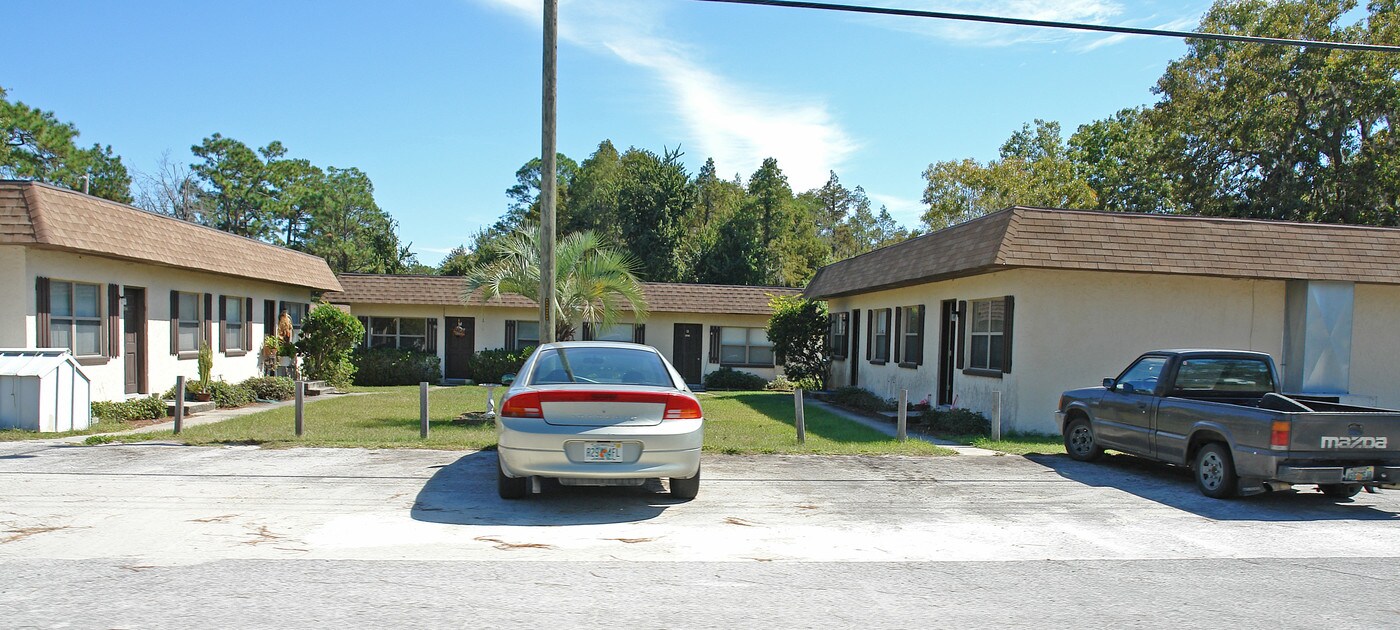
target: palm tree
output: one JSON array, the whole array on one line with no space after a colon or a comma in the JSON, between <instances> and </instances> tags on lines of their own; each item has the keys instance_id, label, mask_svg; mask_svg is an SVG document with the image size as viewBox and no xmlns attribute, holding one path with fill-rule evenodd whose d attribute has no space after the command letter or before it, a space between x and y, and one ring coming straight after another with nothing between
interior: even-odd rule
<instances>
[{"instance_id":1,"label":"palm tree","mask_svg":"<svg viewBox=\"0 0 1400 630\"><path fill-rule=\"evenodd\" d=\"M554 300L557 318L555 339L573 340L575 331L586 321L604 329L616 323L625 306L630 309L638 322L647 318L648 311L641 281L634 275L638 264L631 256L613 249L591 230L567 234L557 244L555 252L557 275ZM467 287L462 299L469 305L477 292L482 303L507 292L537 299L540 291L540 264L539 229L536 225L526 224L514 231L487 244L486 261L466 270Z\"/></svg>"}]
</instances>

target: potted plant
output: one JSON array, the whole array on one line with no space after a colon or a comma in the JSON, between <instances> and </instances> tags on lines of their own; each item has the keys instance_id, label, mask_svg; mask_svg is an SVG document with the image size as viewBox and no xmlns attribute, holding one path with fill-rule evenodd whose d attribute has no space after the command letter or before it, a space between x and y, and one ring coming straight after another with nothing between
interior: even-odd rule
<instances>
[{"instance_id":1,"label":"potted plant","mask_svg":"<svg viewBox=\"0 0 1400 630\"><path fill-rule=\"evenodd\" d=\"M277 360L280 353L281 343L279 339L275 336L267 335L264 339L261 350L261 354L262 368L265 376L274 376L277 364Z\"/></svg>"},{"instance_id":2,"label":"potted plant","mask_svg":"<svg viewBox=\"0 0 1400 630\"><path fill-rule=\"evenodd\" d=\"M209 401L212 396L209 385L212 370L213 356L212 351L207 343L202 343L198 355L198 365L199 379L193 386L191 390L196 401L203 402Z\"/></svg>"}]
</instances>

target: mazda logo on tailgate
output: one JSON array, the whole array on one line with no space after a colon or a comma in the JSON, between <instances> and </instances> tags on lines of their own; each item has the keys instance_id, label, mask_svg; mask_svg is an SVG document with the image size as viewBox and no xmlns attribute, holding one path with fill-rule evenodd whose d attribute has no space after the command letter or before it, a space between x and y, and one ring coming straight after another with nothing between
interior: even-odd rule
<instances>
[{"instance_id":1,"label":"mazda logo on tailgate","mask_svg":"<svg viewBox=\"0 0 1400 630\"><path fill-rule=\"evenodd\" d=\"M1329 449L1386 449L1388 445L1388 437L1347 436L1322 436L1320 440L1320 448Z\"/></svg>"}]
</instances>

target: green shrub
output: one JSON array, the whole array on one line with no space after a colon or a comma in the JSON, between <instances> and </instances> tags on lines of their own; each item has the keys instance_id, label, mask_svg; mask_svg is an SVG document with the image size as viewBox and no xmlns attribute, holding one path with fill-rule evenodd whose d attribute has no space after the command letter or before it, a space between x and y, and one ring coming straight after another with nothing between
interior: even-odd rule
<instances>
[{"instance_id":1,"label":"green shrub","mask_svg":"<svg viewBox=\"0 0 1400 630\"><path fill-rule=\"evenodd\" d=\"M161 398L153 396L120 402L98 401L91 404L92 415L103 421L123 421L123 422L158 419L166 416L167 412L166 404Z\"/></svg>"},{"instance_id":2,"label":"green shrub","mask_svg":"<svg viewBox=\"0 0 1400 630\"><path fill-rule=\"evenodd\" d=\"M986 416L979 412L961 408L948 410L931 410L923 414L924 421L930 430L952 434L963 435L990 435L990 421Z\"/></svg>"},{"instance_id":3,"label":"green shrub","mask_svg":"<svg viewBox=\"0 0 1400 630\"><path fill-rule=\"evenodd\" d=\"M764 389L771 391L792 391L795 389L800 388L806 391L820 391L822 387L821 379L814 377L806 377L793 380L789 380L786 375L778 377L766 385Z\"/></svg>"},{"instance_id":4,"label":"green shrub","mask_svg":"<svg viewBox=\"0 0 1400 630\"><path fill-rule=\"evenodd\" d=\"M524 362L534 350L533 346L515 351L511 351L504 349L490 349L480 351L474 354L468 362L467 369L468 378L478 384L493 383L501 383L502 376L508 373L513 374L518 373Z\"/></svg>"},{"instance_id":5,"label":"green shrub","mask_svg":"<svg viewBox=\"0 0 1400 630\"><path fill-rule=\"evenodd\" d=\"M240 385L231 384L221 380L209 382L209 391L213 400L218 408L231 408L245 406L254 402L254 394L251 389Z\"/></svg>"},{"instance_id":6,"label":"green shrub","mask_svg":"<svg viewBox=\"0 0 1400 630\"><path fill-rule=\"evenodd\" d=\"M242 382L238 385L251 391L255 398L265 400L287 400L294 397L295 389L295 382L290 377L269 377L253 377Z\"/></svg>"},{"instance_id":7,"label":"green shrub","mask_svg":"<svg viewBox=\"0 0 1400 630\"><path fill-rule=\"evenodd\" d=\"M846 407L874 412L889 411L894 409L894 405L888 401L862 388L850 386L835 389L829 397L830 402Z\"/></svg>"},{"instance_id":8,"label":"green shrub","mask_svg":"<svg viewBox=\"0 0 1400 630\"><path fill-rule=\"evenodd\" d=\"M768 383L765 379L752 373L736 370L726 366L704 376L704 387L708 390L763 390Z\"/></svg>"},{"instance_id":9,"label":"green shrub","mask_svg":"<svg viewBox=\"0 0 1400 630\"><path fill-rule=\"evenodd\" d=\"M364 337L365 332L363 326L356 317L335 306L323 302L309 312L302 323L302 338L297 344L297 349L305 358L304 367L307 380L322 380L336 387L345 387L351 384L355 369L353 362L349 360L351 352Z\"/></svg>"},{"instance_id":10,"label":"green shrub","mask_svg":"<svg viewBox=\"0 0 1400 630\"><path fill-rule=\"evenodd\" d=\"M391 348L356 349L352 356L352 360L356 368L354 375L354 384L365 386L415 385L421 382L438 383L441 379L440 360L438 356L424 352Z\"/></svg>"}]
</instances>

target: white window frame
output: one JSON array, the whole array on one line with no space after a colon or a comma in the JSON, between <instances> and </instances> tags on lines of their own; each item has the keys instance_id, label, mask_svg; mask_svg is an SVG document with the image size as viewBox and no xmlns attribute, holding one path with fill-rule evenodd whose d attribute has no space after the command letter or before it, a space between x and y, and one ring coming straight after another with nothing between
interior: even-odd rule
<instances>
[{"instance_id":1,"label":"white window frame","mask_svg":"<svg viewBox=\"0 0 1400 630\"><path fill-rule=\"evenodd\" d=\"M1000 373L1004 368L1002 351L993 352L994 340L1001 340L1001 348L1005 348L1005 298L995 298L991 299L971 301L968 306L969 318L967 369L992 371ZM979 365L978 356L979 347L984 351L983 359ZM996 313L997 305L1002 307L1001 313Z\"/></svg>"},{"instance_id":2,"label":"white window frame","mask_svg":"<svg viewBox=\"0 0 1400 630\"><path fill-rule=\"evenodd\" d=\"M178 298L180 305L177 323L177 350L179 355L195 354L199 352L201 343L203 339L203 295L198 293L178 291ZM183 337L182 332L187 328L189 324L193 324L194 333L194 347L186 348L183 344ZM186 313L184 306L184 296L192 296L194 303L193 313Z\"/></svg>"},{"instance_id":3,"label":"white window frame","mask_svg":"<svg viewBox=\"0 0 1400 630\"><path fill-rule=\"evenodd\" d=\"M767 331L763 328L755 327L725 326L720 328L720 365L724 366L745 367L771 367L776 366L772 341L767 338ZM736 343L726 343L724 333L728 330L745 330L745 343L741 345ZM743 348L745 362L726 361L725 348ZM771 358L768 362L754 360L754 350L764 351L765 348Z\"/></svg>"},{"instance_id":4,"label":"white window frame","mask_svg":"<svg viewBox=\"0 0 1400 630\"><path fill-rule=\"evenodd\" d=\"M366 348L386 347L423 352L427 352L428 342L429 318L373 316L367 316L365 324L365 335L364 343ZM403 323L406 319L422 323L423 334L403 334ZM374 332L376 322L381 323L391 321L389 332L379 333ZM404 346L404 340L421 340L417 346ZM388 344L376 345L376 339L393 342Z\"/></svg>"},{"instance_id":5,"label":"white window frame","mask_svg":"<svg viewBox=\"0 0 1400 630\"><path fill-rule=\"evenodd\" d=\"M56 329L65 327L68 342L65 346L78 358L104 357L102 295L101 284L61 280L49 280L49 339L54 339ZM96 352L85 354L78 352L78 329L80 324L97 325ZM92 287L94 299L93 308L95 316L78 316L78 286ZM55 313L54 306L56 302L53 297L66 285L68 312L65 316Z\"/></svg>"},{"instance_id":6,"label":"white window frame","mask_svg":"<svg viewBox=\"0 0 1400 630\"><path fill-rule=\"evenodd\" d=\"M511 347L513 351L517 351L526 347L538 347L540 342L539 337L539 322L536 320L514 320L515 339L507 341L512 343ZM533 338L521 336L522 324L529 324L534 325L536 334Z\"/></svg>"},{"instance_id":7,"label":"white window frame","mask_svg":"<svg viewBox=\"0 0 1400 630\"><path fill-rule=\"evenodd\" d=\"M223 301L222 308L224 315L221 325L222 329L220 342L223 352L245 353L249 349L243 347L245 338L244 327L248 325L248 315L245 311L246 297L220 296ZM236 323L233 319L235 309L239 317Z\"/></svg>"},{"instance_id":8,"label":"white window frame","mask_svg":"<svg viewBox=\"0 0 1400 630\"><path fill-rule=\"evenodd\" d=\"M872 362L885 363L890 359L890 339L893 308L876 309L874 320L871 324L873 328L873 335Z\"/></svg>"}]
</instances>

